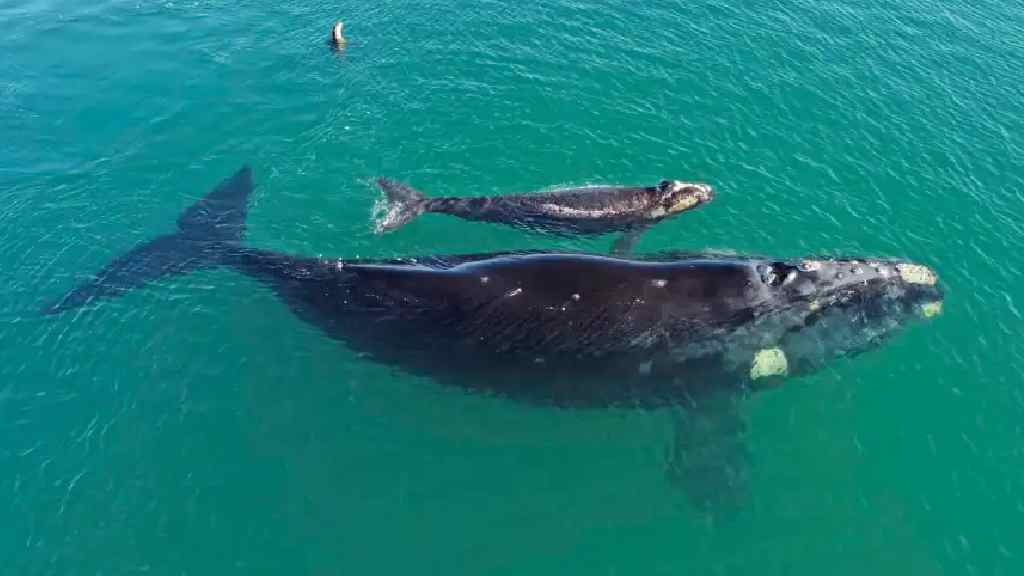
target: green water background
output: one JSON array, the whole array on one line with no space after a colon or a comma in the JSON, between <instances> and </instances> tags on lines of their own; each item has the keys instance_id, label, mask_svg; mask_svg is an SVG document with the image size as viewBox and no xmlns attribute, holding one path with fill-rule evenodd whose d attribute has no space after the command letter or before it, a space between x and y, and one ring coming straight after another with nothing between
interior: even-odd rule
<instances>
[{"instance_id":1,"label":"green water background","mask_svg":"<svg viewBox=\"0 0 1024 576\"><path fill-rule=\"evenodd\" d=\"M0 561L9 574L851 574L1024 574L1024 368L1022 271L1024 244L1024 7L1015 1L631 2L626 1L311 3L252 1L78 2L0 1L0 472ZM671 421L664 412L550 410L449 389L367 362L296 318L264 288L226 269L167 280L90 310L41 319L37 308L136 243L170 230L179 211L244 163L252 164L258 186L249 219L250 245L305 254L363 257L535 248L606 251L612 238L566 240L430 215L384 238L371 234L375 175L403 178L431 194L491 194L597 182L648 183L664 177L709 181L719 191L716 203L650 230L637 249L722 249L782 256L809 254L906 257L936 268L946 290L945 313L874 352L752 398L745 408L754 460L751 504L726 522L702 517L663 477ZM323 43L334 18L345 19L349 49L335 55Z\"/></svg>"}]
</instances>

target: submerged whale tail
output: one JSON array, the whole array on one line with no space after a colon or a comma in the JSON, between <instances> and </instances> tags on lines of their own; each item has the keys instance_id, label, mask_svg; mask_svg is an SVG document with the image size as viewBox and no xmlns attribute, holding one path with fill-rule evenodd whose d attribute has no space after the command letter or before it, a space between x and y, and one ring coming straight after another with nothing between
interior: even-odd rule
<instances>
[{"instance_id":1,"label":"submerged whale tail","mask_svg":"<svg viewBox=\"0 0 1024 576\"><path fill-rule=\"evenodd\" d=\"M202 268L221 264L227 255L243 239L249 198L253 189L252 171L249 166L244 166L232 176L219 183L214 189L185 210L177 220L177 230L141 244L114 260L92 278L43 308L44 314L54 314L83 306L101 298L114 297L165 276L182 274Z\"/></svg>"},{"instance_id":2,"label":"submerged whale tail","mask_svg":"<svg viewBox=\"0 0 1024 576\"><path fill-rule=\"evenodd\" d=\"M423 194L407 185L396 181L383 178L379 178L376 183L385 193L388 204L385 214L376 222L376 229L378 233L395 230L407 223L424 212L426 203Z\"/></svg>"}]
</instances>

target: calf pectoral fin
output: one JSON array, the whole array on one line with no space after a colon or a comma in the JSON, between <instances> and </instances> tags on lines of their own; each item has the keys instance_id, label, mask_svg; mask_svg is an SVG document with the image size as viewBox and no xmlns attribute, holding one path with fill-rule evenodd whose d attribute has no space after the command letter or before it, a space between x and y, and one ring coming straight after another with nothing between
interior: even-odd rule
<instances>
[{"instance_id":1,"label":"calf pectoral fin","mask_svg":"<svg viewBox=\"0 0 1024 576\"><path fill-rule=\"evenodd\" d=\"M748 497L751 458L745 441L747 426L739 410L740 396L723 394L709 398L703 398L685 407L672 408L671 415L673 428L666 473L668 481L683 491L692 504L701 511L713 514L725 513L743 507Z\"/></svg>"},{"instance_id":2,"label":"calf pectoral fin","mask_svg":"<svg viewBox=\"0 0 1024 576\"><path fill-rule=\"evenodd\" d=\"M624 256L630 254L633 250L641 235L647 230L648 226L644 225L638 225L623 232L621 236L614 241L611 250L611 254L618 256Z\"/></svg>"}]
</instances>

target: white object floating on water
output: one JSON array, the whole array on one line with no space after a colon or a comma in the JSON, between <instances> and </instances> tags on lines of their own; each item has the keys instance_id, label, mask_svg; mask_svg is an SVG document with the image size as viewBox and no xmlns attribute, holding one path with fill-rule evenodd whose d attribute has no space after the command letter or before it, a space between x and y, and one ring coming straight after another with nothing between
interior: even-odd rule
<instances>
[{"instance_id":1,"label":"white object floating on water","mask_svg":"<svg viewBox=\"0 0 1024 576\"><path fill-rule=\"evenodd\" d=\"M346 41L343 34L343 24L341 21L337 21L332 27L331 36L331 42L337 47L341 47L345 45Z\"/></svg>"}]
</instances>

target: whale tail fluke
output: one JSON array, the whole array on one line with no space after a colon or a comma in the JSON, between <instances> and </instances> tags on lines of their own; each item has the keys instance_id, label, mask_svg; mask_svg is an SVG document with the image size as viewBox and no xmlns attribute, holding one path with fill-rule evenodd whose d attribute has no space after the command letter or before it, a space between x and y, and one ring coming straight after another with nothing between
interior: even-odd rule
<instances>
[{"instance_id":1,"label":"whale tail fluke","mask_svg":"<svg viewBox=\"0 0 1024 576\"><path fill-rule=\"evenodd\" d=\"M246 219L249 206L249 199L254 188L251 168L246 164L230 177L222 181L214 188L182 213L177 222L179 233L187 236L209 241L240 242L244 236Z\"/></svg>"},{"instance_id":2,"label":"whale tail fluke","mask_svg":"<svg viewBox=\"0 0 1024 576\"><path fill-rule=\"evenodd\" d=\"M58 299L44 306L42 310L43 314L54 314L84 306L102 298L114 297L163 277L182 274L203 268L222 264L229 253L236 248L244 235L248 204L253 188L252 172L249 166L244 166L232 176L219 183L215 188L185 210L178 219L176 231L142 243L113 261L93 276Z\"/></svg>"},{"instance_id":3,"label":"whale tail fluke","mask_svg":"<svg viewBox=\"0 0 1024 576\"><path fill-rule=\"evenodd\" d=\"M387 206L384 214L376 223L376 233L381 233L395 230L423 213L426 207L426 201L422 193L405 184L389 179L379 178L376 183L384 191L387 201Z\"/></svg>"}]
</instances>

